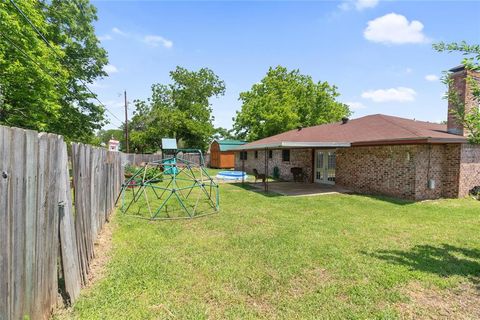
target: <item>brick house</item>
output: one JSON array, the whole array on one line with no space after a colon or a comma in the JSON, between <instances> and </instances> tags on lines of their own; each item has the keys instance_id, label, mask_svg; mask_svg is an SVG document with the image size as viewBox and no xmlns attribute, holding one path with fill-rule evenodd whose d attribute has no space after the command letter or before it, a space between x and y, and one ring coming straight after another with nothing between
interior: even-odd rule
<instances>
[{"instance_id":1,"label":"brick house","mask_svg":"<svg viewBox=\"0 0 480 320\"><path fill-rule=\"evenodd\" d=\"M469 190L480 183L480 145L468 145L466 137L468 133L451 113L452 104L449 103L448 121L446 125L420 121L379 114L371 115L351 120L345 119L341 122L292 130L243 145L235 149L235 169L252 173L253 168L262 173L268 169L268 175L272 176L275 169L282 180L291 181L293 176L290 170L294 167L301 167L308 183L336 184L359 193L378 194L413 200L465 197ZM480 74L458 67L451 70L454 87L465 104L466 111L479 107L478 102L474 100L466 78L467 73L480 80Z\"/></svg>"}]
</instances>

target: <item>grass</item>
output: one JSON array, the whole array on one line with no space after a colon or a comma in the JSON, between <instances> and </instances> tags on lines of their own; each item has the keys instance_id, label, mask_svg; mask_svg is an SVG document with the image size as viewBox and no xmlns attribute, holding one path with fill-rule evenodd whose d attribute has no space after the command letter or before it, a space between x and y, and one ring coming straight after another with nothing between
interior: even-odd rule
<instances>
[{"instance_id":1,"label":"grass","mask_svg":"<svg viewBox=\"0 0 480 320\"><path fill-rule=\"evenodd\" d=\"M351 195L331 195L307 197L270 197L230 184L222 184L221 189L221 213L192 220L152 222L118 214L114 217L113 256L106 269L106 276L83 294L74 306L71 317L85 319L346 319L393 319L402 317L404 306L420 308L409 293L409 288L416 287L431 289L435 292L450 292L462 285L476 283L480 272L480 202L466 199L413 203L374 197Z\"/></svg>"}]
</instances>

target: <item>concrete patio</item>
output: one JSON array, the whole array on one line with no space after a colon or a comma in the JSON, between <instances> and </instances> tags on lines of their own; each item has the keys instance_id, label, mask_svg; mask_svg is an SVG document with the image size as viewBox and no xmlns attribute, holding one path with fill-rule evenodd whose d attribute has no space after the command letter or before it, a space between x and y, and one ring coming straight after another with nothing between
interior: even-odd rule
<instances>
[{"instance_id":1,"label":"concrete patio","mask_svg":"<svg viewBox=\"0 0 480 320\"><path fill-rule=\"evenodd\" d=\"M336 185L330 185L315 183L282 182L268 182L268 191L280 194L286 196L304 196L323 195L330 194L351 193L351 191ZM249 183L250 186L254 187L256 191L264 191L264 184L260 182L255 183Z\"/></svg>"}]
</instances>

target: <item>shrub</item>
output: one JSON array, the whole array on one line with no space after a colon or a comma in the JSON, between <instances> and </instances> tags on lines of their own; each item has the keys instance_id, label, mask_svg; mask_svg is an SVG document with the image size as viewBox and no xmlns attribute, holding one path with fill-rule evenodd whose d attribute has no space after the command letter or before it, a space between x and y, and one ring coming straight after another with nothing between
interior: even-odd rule
<instances>
[{"instance_id":1,"label":"shrub","mask_svg":"<svg viewBox=\"0 0 480 320\"><path fill-rule=\"evenodd\" d=\"M470 190L469 193L471 196L478 200L480 200L480 186L476 186Z\"/></svg>"},{"instance_id":2,"label":"shrub","mask_svg":"<svg viewBox=\"0 0 480 320\"><path fill-rule=\"evenodd\" d=\"M161 181L163 178L163 176L160 168L158 167L147 166L145 175L145 179L148 180L153 179L157 179ZM126 167L125 165L125 175L126 177L130 177L134 175L137 171L141 169L142 167L135 166L131 165L127 165ZM138 176L137 178L141 179L142 177ZM143 171L142 174L143 176Z\"/></svg>"}]
</instances>

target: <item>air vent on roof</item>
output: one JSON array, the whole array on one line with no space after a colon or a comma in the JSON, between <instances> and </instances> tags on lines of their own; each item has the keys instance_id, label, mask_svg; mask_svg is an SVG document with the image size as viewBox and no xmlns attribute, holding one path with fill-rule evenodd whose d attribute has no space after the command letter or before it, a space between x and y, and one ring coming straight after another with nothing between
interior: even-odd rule
<instances>
[{"instance_id":1,"label":"air vent on roof","mask_svg":"<svg viewBox=\"0 0 480 320\"><path fill-rule=\"evenodd\" d=\"M340 120L342 120L342 124L346 124L349 120L349 118L348 117L344 117Z\"/></svg>"}]
</instances>

